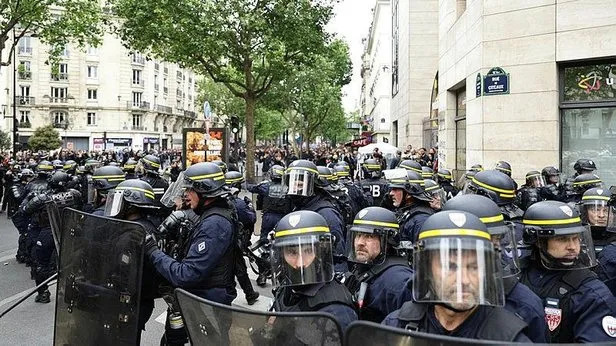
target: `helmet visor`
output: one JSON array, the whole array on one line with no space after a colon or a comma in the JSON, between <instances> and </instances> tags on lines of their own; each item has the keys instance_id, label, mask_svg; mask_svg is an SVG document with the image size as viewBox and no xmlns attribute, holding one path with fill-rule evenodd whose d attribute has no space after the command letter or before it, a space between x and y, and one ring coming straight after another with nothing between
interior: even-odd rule
<instances>
[{"instance_id":1,"label":"helmet visor","mask_svg":"<svg viewBox=\"0 0 616 346\"><path fill-rule=\"evenodd\" d=\"M608 201L602 200L583 200L581 205L579 207L581 215L582 221L587 224L594 227L608 227L608 221L615 222L613 214L613 208L608 206Z\"/></svg>"},{"instance_id":2,"label":"helmet visor","mask_svg":"<svg viewBox=\"0 0 616 346\"><path fill-rule=\"evenodd\" d=\"M185 176L183 171L178 176L177 180L169 185L169 186L161 198L160 202L167 207L171 208L177 205L181 205L185 189L184 187L185 181Z\"/></svg>"},{"instance_id":3,"label":"helmet visor","mask_svg":"<svg viewBox=\"0 0 616 346\"><path fill-rule=\"evenodd\" d=\"M308 235L278 238L273 241L271 260L273 272L274 285L281 286L292 286L328 282L333 279L334 272L331 239L331 235Z\"/></svg>"},{"instance_id":4,"label":"helmet visor","mask_svg":"<svg viewBox=\"0 0 616 346\"><path fill-rule=\"evenodd\" d=\"M488 240L468 238L438 237L419 241L414 256L416 274L413 284L413 297L416 302L422 302L441 303L459 310L468 310L478 305L504 306L504 294L501 270L493 244Z\"/></svg>"},{"instance_id":5,"label":"helmet visor","mask_svg":"<svg viewBox=\"0 0 616 346\"><path fill-rule=\"evenodd\" d=\"M589 226L576 226L568 228L552 229L547 229L543 228L538 231L538 245L541 251L541 258L543 266L548 269L559 270L569 270L591 268L597 265L591 231Z\"/></svg>"},{"instance_id":6,"label":"helmet visor","mask_svg":"<svg viewBox=\"0 0 616 346\"><path fill-rule=\"evenodd\" d=\"M376 229L361 227L353 227L348 231L347 242L347 255L348 261L356 263L377 265L383 263L386 257L387 233L384 229Z\"/></svg>"},{"instance_id":7,"label":"helmet visor","mask_svg":"<svg viewBox=\"0 0 616 346\"><path fill-rule=\"evenodd\" d=\"M105 207L104 215L108 217L117 217L121 213L124 208L125 201L124 196L124 191L109 191L107 195Z\"/></svg>"},{"instance_id":8,"label":"helmet visor","mask_svg":"<svg viewBox=\"0 0 616 346\"><path fill-rule=\"evenodd\" d=\"M531 187L537 188L545 186L546 184L544 177L540 174L537 174L527 177L526 181L528 186Z\"/></svg>"},{"instance_id":9,"label":"helmet visor","mask_svg":"<svg viewBox=\"0 0 616 346\"><path fill-rule=\"evenodd\" d=\"M426 191L431 198L430 203L429 201L431 209L439 210L443 207L447 200L447 196L446 193L443 188L439 188L434 190Z\"/></svg>"},{"instance_id":10,"label":"helmet visor","mask_svg":"<svg viewBox=\"0 0 616 346\"><path fill-rule=\"evenodd\" d=\"M289 169L285 175L283 181L283 185L287 192L286 193L287 195L314 196L314 187L317 174L307 170L299 169Z\"/></svg>"}]
</instances>

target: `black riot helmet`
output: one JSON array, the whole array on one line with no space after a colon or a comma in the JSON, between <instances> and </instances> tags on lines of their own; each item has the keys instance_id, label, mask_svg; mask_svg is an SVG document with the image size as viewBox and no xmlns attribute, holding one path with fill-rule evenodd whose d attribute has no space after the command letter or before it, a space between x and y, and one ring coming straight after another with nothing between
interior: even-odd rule
<instances>
[{"instance_id":1,"label":"black riot helmet","mask_svg":"<svg viewBox=\"0 0 616 346\"><path fill-rule=\"evenodd\" d=\"M48 186L53 189L59 190L63 190L67 187L66 186L70 179L70 177L66 172L60 171L56 171L50 175L47 181L48 181Z\"/></svg>"},{"instance_id":2,"label":"black riot helmet","mask_svg":"<svg viewBox=\"0 0 616 346\"><path fill-rule=\"evenodd\" d=\"M528 187L535 188L539 188L545 186L546 182L542 174L538 171L530 171L525 175L526 185Z\"/></svg>"},{"instance_id":3,"label":"black riot helmet","mask_svg":"<svg viewBox=\"0 0 616 346\"><path fill-rule=\"evenodd\" d=\"M109 190L115 188L119 184L125 180L125 173L119 167L111 166L103 166L95 170L92 176L92 187L97 190L99 190L99 193L104 193Z\"/></svg>"},{"instance_id":4,"label":"black riot helmet","mask_svg":"<svg viewBox=\"0 0 616 346\"><path fill-rule=\"evenodd\" d=\"M24 182L28 182L32 180L36 175L32 170L28 168L23 168L19 174L18 174L21 181Z\"/></svg>"},{"instance_id":5,"label":"black riot helmet","mask_svg":"<svg viewBox=\"0 0 616 346\"><path fill-rule=\"evenodd\" d=\"M292 195L308 197L314 195L314 189L319 173L317 166L309 160L294 160L286 170L283 180L283 184L287 190L287 195Z\"/></svg>"},{"instance_id":6,"label":"black riot helmet","mask_svg":"<svg viewBox=\"0 0 616 346\"><path fill-rule=\"evenodd\" d=\"M335 173L339 180L343 182L350 180L350 168L348 165L336 164L333 169Z\"/></svg>"},{"instance_id":7,"label":"black riot helmet","mask_svg":"<svg viewBox=\"0 0 616 346\"><path fill-rule=\"evenodd\" d=\"M589 188L583 195L579 206L582 222L589 225L593 234L593 238L595 239L595 234L599 235L603 231L605 231L608 226L608 222L614 222L613 208L609 204L612 195L609 189L597 188Z\"/></svg>"},{"instance_id":8,"label":"black riot helmet","mask_svg":"<svg viewBox=\"0 0 616 346\"><path fill-rule=\"evenodd\" d=\"M440 184L444 183L442 182L447 182L451 184L453 181L453 176L450 170L444 169L439 169L437 172L436 177L436 181Z\"/></svg>"},{"instance_id":9,"label":"black riot helmet","mask_svg":"<svg viewBox=\"0 0 616 346\"><path fill-rule=\"evenodd\" d=\"M63 169L70 174L74 174L76 173L77 165L76 161L72 160L68 160L64 162Z\"/></svg>"},{"instance_id":10,"label":"black riot helmet","mask_svg":"<svg viewBox=\"0 0 616 346\"><path fill-rule=\"evenodd\" d=\"M380 178L381 176L381 170L382 168L380 163L375 159L367 159L363 162L362 167L367 178Z\"/></svg>"},{"instance_id":11,"label":"black riot helmet","mask_svg":"<svg viewBox=\"0 0 616 346\"><path fill-rule=\"evenodd\" d=\"M276 226L271 255L274 284L280 286L293 286L327 282L332 281L334 272L332 249L332 237L326 220L316 212L310 211L297 211L285 215Z\"/></svg>"},{"instance_id":12,"label":"black riot helmet","mask_svg":"<svg viewBox=\"0 0 616 346\"><path fill-rule=\"evenodd\" d=\"M225 184L229 187L236 188L241 190L241 186L245 181L243 174L237 171L230 171L224 174L225 178Z\"/></svg>"},{"instance_id":13,"label":"black riot helmet","mask_svg":"<svg viewBox=\"0 0 616 346\"><path fill-rule=\"evenodd\" d=\"M85 172L92 174L94 171L96 169L102 166L102 163L97 160L93 159L89 159L85 161L84 168Z\"/></svg>"},{"instance_id":14,"label":"black riot helmet","mask_svg":"<svg viewBox=\"0 0 616 346\"><path fill-rule=\"evenodd\" d=\"M335 183L336 178L334 173L328 167L324 166L317 166L318 175L317 178L316 183L316 187L323 188L325 188Z\"/></svg>"},{"instance_id":15,"label":"black riot helmet","mask_svg":"<svg viewBox=\"0 0 616 346\"><path fill-rule=\"evenodd\" d=\"M597 169L594 161L589 159L578 159L574 165L574 169L578 174L591 173Z\"/></svg>"},{"instance_id":16,"label":"black riot helmet","mask_svg":"<svg viewBox=\"0 0 616 346\"><path fill-rule=\"evenodd\" d=\"M150 184L142 180L136 179L130 179L119 183L112 192L107 193L105 212L105 216L122 218L128 209L131 207L147 210L154 210L159 208L156 204L154 191Z\"/></svg>"},{"instance_id":17,"label":"black riot helmet","mask_svg":"<svg viewBox=\"0 0 616 346\"><path fill-rule=\"evenodd\" d=\"M138 163L137 161L131 158L129 158L122 166L123 171L127 173L134 173L137 165Z\"/></svg>"},{"instance_id":18,"label":"black riot helmet","mask_svg":"<svg viewBox=\"0 0 616 346\"><path fill-rule=\"evenodd\" d=\"M428 202L432 201L432 196L426 193L424 188L425 182L419 173L414 172L416 171L407 170L407 174L406 177L396 178L389 180L389 185L388 183L390 189L402 189L413 197L420 200Z\"/></svg>"},{"instance_id":19,"label":"black riot helmet","mask_svg":"<svg viewBox=\"0 0 616 346\"><path fill-rule=\"evenodd\" d=\"M183 187L187 189L191 189L198 193L201 197L218 197L228 193L228 189L224 189L225 183L225 176L219 166L212 162L202 162L190 166L184 173L184 178Z\"/></svg>"},{"instance_id":20,"label":"black riot helmet","mask_svg":"<svg viewBox=\"0 0 616 346\"><path fill-rule=\"evenodd\" d=\"M147 173L158 174L161 167L161 162L160 158L154 155L149 154L140 159L139 162L143 167L144 171Z\"/></svg>"},{"instance_id":21,"label":"black riot helmet","mask_svg":"<svg viewBox=\"0 0 616 346\"><path fill-rule=\"evenodd\" d=\"M463 194L479 194L488 197L494 201L497 205L502 206L513 203L515 196L515 183L510 177L499 171L493 170L484 170L476 173L465 187Z\"/></svg>"},{"instance_id":22,"label":"black riot helmet","mask_svg":"<svg viewBox=\"0 0 616 346\"><path fill-rule=\"evenodd\" d=\"M586 174L581 174L576 177L573 182L573 190L576 195L581 195L587 190L595 187L599 188L603 187L603 183L601 179L597 175L590 173L584 173Z\"/></svg>"},{"instance_id":23,"label":"black riot helmet","mask_svg":"<svg viewBox=\"0 0 616 346\"><path fill-rule=\"evenodd\" d=\"M55 170L63 170L64 168L64 162L58 159L52 161L52 164Z\"/></svg>"},{"instance_id":24,"label":"black riot helmet","mask_svg":"<svg viewBox=\"0 0 616 346\"><path fill-rule=\"evenodd\" d=\"M423 179L433 179L434 177L434 170L431 168L426 166L422 166L422 171L421 176L422 174Z\"/></svg>"},{"instance_id":25,"label":"black riot helmet","mask_svg":"<svg viewBox=\"0 0 616 346\"><path fill-rule=\"evenodd\" d=\"M461 210L472 214L478 217L485 224L494 244L499 246L501 253L501 262L503 266L503 276L508 277L516 275L520 272L520 267L518 258L517 241L516 241L514 224L505 220L500 208L496 203L489 198L479 195L469 194L467 195L459 195L447 201L442 210Z\"/></svg>"},{"instance_id":26,"label":"black riot helmet","mask_svg":"<svg viewBox=\"0 0 616 346\"><path fill-rule=\"evenodd\" d=\"M359 211L354 220L348 232L347 241L347 252L348 260L356 263L377 265L384 262L389 251L399 245L399 225L395 213L382 207L368 207ZM370 247L367 242L375 242L378 238L380 250L380 253L372 253Z\"/></svg>"},{"instance_id":27,"label":"black riot helmet","mask_svg":"<svg viewBox=\"0 0 616 346\"><path fill-rule=\"evenodd\" d=\"M523 223L525 228L523 236L525 244L534 245L536 249L534 259L540 262L546 269L568 270L588 268L596 266L595 251L590 230L587 225L583 225L578 211L565 203L557 201L541 201L530 206L524 214ZM567 243L569 252L565 254L549 252L549 241L554 241L560 244Z\"/></svg>"},{"instance_id":28,"label":"black riot helmet","mask_svg":"<svg viewBox=\"0 0 616 346\"><path fill-rule=\"evenodd\" d=\"M548 184L558 184L560 181L560 171L556 168L552 166L547 166L542 169L541 173L547 185Z\"/></svg>"},{"instance_id":29,"label":"black riot helmet","mask_svg":"<svg viewBox=\"0 0 616 346\"><path fill-rule=\"evenodd\" d=\"M399 168L403 168L407 170L413 171L417 173L422 174L423 172L421 164L420 165L417 161L411 160L403 160L398 166Z\"/></svg>"},{"instance_id":30,"label":"black riot helmet","mask_svg":"<svg viewBox=\"0 0 616 346\"><path fill-rule=\"evenodd\" d=\"M445 190L435 181L431 179L424 179L424 189L427 194L431 197L430 203L430 207L435 210L440 210L447 201L447 196Z\"/></svg>"},{"instance_id":31,"label":"black riot helmet","mask_svg":"<svg viewBox=\"0 0 616 346\"><path fill-rule=\"evenodd\" d=\"M47 174L51 173L54 169L54 168L51 162L46 160L41 160L36 167L36 172L39 174Z\"/></svg>"},{"instance_id":32,"label":"black riot helmet","mask_svg":"<svg viewBox=\"0 0 616 346\"><path fill-rule=\"evenodd\" d=\"M485 225L478 217L468 212L457 210L448 210L436 213L427 218L422 227L413 253L415 274L413 281L413 301L423 303L442 304L451 310L459 312L468 311L479 305L504 306L504 292L501 271L500 259L497 250ZM466 286L461 282L464 270L477 284ZM481 272L473 272L469 270L472 265Z\"/></svg>"},{"instance_id":33,"label":"black riot helmet","mask_svg":"<svg viewBox=\"0 0 616 346\"><path fill-rule=\"evenodd\" d=\"M220 160L216 160L211 162L215 164L222 170L223 173L227 173L228 169L227 164L224 162Z\"/></svg>"},{"instance_id":34,"label":"black riot helmet","mask_svg":"<svg viewBox=\"0 0 616 346\"><path fill-rule=\"evenodd\" d=\"M495 170L497 170L511 177L512 171L511 165L508 162L504 161L498 161L495 167Z\"/></svg>"},{"instance_id":35,"label":"black riot helmet","mask_svg":"<svg viewBox=\"0 0 616 346\"><path fill-rule=\"evenodd\" d=\"M269 177L272 181L277 181L277 182L281 181L283 176L285 173L285 169L283 166L279 165L274 165L269 169L268 173Z\"/></svg>"}]
</instances>

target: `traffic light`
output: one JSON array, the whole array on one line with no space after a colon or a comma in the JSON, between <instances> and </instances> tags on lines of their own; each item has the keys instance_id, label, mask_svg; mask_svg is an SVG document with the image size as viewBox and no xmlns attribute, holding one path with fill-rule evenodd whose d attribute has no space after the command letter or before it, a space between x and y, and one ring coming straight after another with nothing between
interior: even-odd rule
<instances>
[{"instance_id":1,"label":"traffic light","mask_svg":"<svg viewBox=\"0 0 616 346\"><path fill-rule=\"evenodd\" d=\"M239 133L240 128L239 119L237 116L232 116L231 119L231 129L232 133L236 134Z\"/></svg>"}]
</instances>

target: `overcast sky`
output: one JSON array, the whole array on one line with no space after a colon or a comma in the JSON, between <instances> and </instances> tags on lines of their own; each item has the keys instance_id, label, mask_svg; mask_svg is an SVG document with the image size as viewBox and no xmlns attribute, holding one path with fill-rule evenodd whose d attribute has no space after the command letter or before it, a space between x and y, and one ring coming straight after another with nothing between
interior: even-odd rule
<instances>
[{"instance_id":1,"label":"overcast sky","mask_svg":"<svg viewBox=\"0 0 616 346\"><path fill-rule=\"evenodd\" d=\"M335 8L336 15L329 25L329 31L337 33L339 37L343 38L350 47L351 58L353 63L353 77L352 82L343 89L345 96L343 100L344 107L347 112L357 109L359 101L361 89L361 79L360 75L361 57L363 51L362 38L367 37L369 28L372 20L372 10L377 0L342 0Z\"/></svg>"}]
</instances>

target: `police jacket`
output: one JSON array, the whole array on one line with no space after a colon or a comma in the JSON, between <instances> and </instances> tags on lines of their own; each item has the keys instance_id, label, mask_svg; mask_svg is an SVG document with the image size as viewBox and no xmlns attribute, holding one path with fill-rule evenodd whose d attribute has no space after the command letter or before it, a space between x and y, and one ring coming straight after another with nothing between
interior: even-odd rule
<instances>
[{"instance_id":1,"label":"police jacket","mask_svg":"<svg viewBox=\"0 0 616 346\"><path fill-rule=\"evenodd\" d=\"M616 239L610 241L603 245L602 250L596 254L599 265L596 267L594 269L600 280L603 281L612 293L612 294L616 296ZM597 246L597 242L595 240L595 246Z\"/></svg>"},{"instance_id":2,"label":"police jacket","mask_svg":"<svg viewBox=\"0 0 616 346\"><path fill-rule=\"evenodd\" d=\"M434 310L434 305L428 304L417 303L410 301L403 305L401 309L394 312L387 316L381 324L427 333L457 337L484 340L519 342L530 342L530 339L524 334L528 325L512 313L502 308L498 307L478 306L474 312L459 326L454 331L449 331L442 327L435 315Z\"/></svg>"},{"instance_id":3,"label":"police jacket","mask_svg":"<svg viewBox=\"0 0 616 346\"><path fill-rule=\"evenodd\" d=\"M344 330L349 324L357 319L352 295L344 285L335 280L331 282L299 286L284 286L277 288L274 292L273 310L280 312L313 312L317 311L329 313L333 315Z\"/></svg>"},{"instance_id":4,"label":"police jacket","mask_svg":"<svg viewBox=\"0 0 616 346\"><path fill-rule=\"evenodd\" d=\"M578 342L582 343L606 341L614 342L616 337L616 300L609 290L590 269L568 270L548 270L534 260L523 269L520 281L526 285L543 300L545 310L546 320L550 333L551 342L567 342L571 343Z\"/></svg>"},{"instance_id":5,"label":"police jacket","mask_svg":"<svg viewBox=\"0 0 616 346\"><path fill-rule=\"evenodd\" d=\"M516 277L503 278L505 290L505 309L515 314L529 325L526 334L534 343L547 343L549 339L548 329L546 324L543 303L541 299L525 285L519 282Z\"/></svg>"},{"instance_id":6,"label":"police jacket","mask_svg":"<svg viewBox=\"0 0 616 346\"><path fill-rule=\"evenodd\" d=\"M386 180L378 178L380 179L364 179L359 182L366 195L372 197L372 202L371 206L381 206L384 198L388 193L388 183Z\"/></svg>"},{"instance_id":7,"label":"police jacket","mask_svg":"<svg viewBox=\"0 0 616 346\"><path fill-rule=\"evenodd\" d=\"M424 201L419 203L414 203L410 206L403 207L396 211L397 218L400 225L400 231L401 241L410 241L414 243L417 241L421 228L426 219L435 212L435 211L428 206Z\"/></svg>"},{"instance_id":8,"label":"police jacket","mask_svg":"<svg viewBox=\"0 0 616 346\"><path fill-rule=\"evenodd\" d=\"M233 268L235 242L234 238L237 217L234 208L225 200L219 199L201 214L198 222L195 226L184 249L185 254L182 259L178 261L167 255L160 250L155 250L150 257L157 271L174 287L183 288L198 296L224 304L230 304L236 296Z\"/></svg>"}]
</instances>

